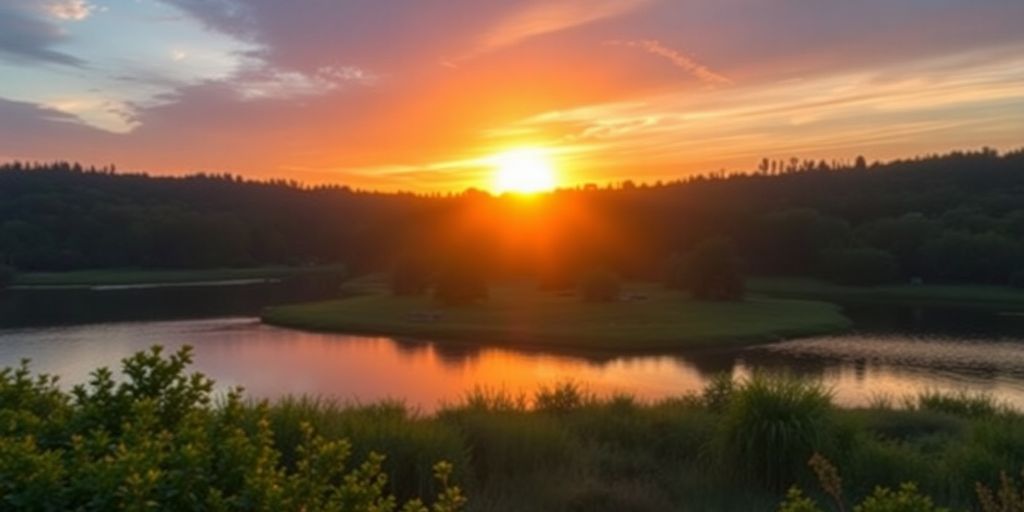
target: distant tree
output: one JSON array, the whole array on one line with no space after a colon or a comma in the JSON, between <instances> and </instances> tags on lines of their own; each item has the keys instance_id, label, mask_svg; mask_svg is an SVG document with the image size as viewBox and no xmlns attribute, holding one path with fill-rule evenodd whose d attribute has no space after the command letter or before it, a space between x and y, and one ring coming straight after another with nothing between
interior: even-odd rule
<instances>
[{"instance_id":1,"label":"distant tree","mask_svg":"<svg viewBox=\"0 0 1024 512\"><path fill-rule=\"evenodd\" d=\"M429 266L423 258L407 254L398 258L393 267L391 275L391 290L394 295L402 296L407 295L421 295L429 289L430 283L430 271Z\"/></svg>"},{"instance_id":2,"label":"distant tree","mask_svg":"<svg viewBox=\"0 0 1024 512\"><path fill-rule=\"evenodd\" d=\"M13 268L6 265L0 264L0 290L2 290L10 285L14 281L15 272Z\"/></svg>"},{"instance_id":3,"label":"distant tree","mask_svg":"<svg viewBox=\"0 0 1024 512\"><path fill-rule=\"evenodd\" d=\"M864 156L860 155L856 157L854 168L857 170L863 170L867 169L867 162Z\"/></svg>"},{"instance_id":4,"label":"distant tree","mask_svg":"<svg viewBox=\"0 0 1024 512\"><path fill-rule=\"evenodd\" d=\"M488 297L489 293L485 276L479 265L463 262L452 261L447 263L444 269L438 275L434 290L434 298L447 305L464 305L483 301Z\"/></svg>"},{"instance_id":5,"label":"distant tree","mask_svg":"<svg viewBox=\"0 0 1024 512\"><path fill-rule=\"evenodd\" d=\"M823 258L823 274L826 279L839 284L861 286L869 286L890 283L896 281L899 276L899 266L895 257L886 251L870 248L852 248L848 249L840 249L826 252Z\"/></svg>"},{"instance_id":6,"label":"distant tree","mask_svg":"<svg viewBox=\"0 0 1024 512\"><path fill-rule=\"evenodd\" d=\"M789 274L806 274L817 266L822 252L828 249L847 245L850 238L850 227L844 220L822 215L814 209L793 209L768 214L758 221L753 239L756 257L752 261L766 272Z\"/></svg>"},{"instance_id":7,"label":"distant tree","mask_svg":"<svg viewBox=\"0 0 1024 512\"><path fill-rule=\"evenodd\" d=\"M709 300L742 300L745 289L739 261L734 243L726 238L713 238L699 244L681 261L683 268L675 270L679 280L691 293L694 298Z\"/></svg>"},{"instance_id":8,"label":"distant tree","mask_svg":"<svg viewBox=\"0 0 1024 512\"><path fill-rule=\"evenodd\" d=\"M593 271L584 277L581 284L581 295L584 300L588 302L612 302L618 300L620 294L621 288L618 277L613 273L607 270L602 269Z\"/></svg>"},{"instance_id":9,"label":"distant tree","mask_svg":"<svg viewBox=\"0 0 1024 512\"><path fill-rule=\"evenodd\" d=\"M1022 251L1020 243L996 233L974 234L954 231L945 233L927 243L922 250L926 274L939 280L985 282L997 284L1008 284L1011 275L1018 267Z\"/></svg>"},{"instance_id":10,"label":"distant tree","mask_svg":"<svg viewBox=\"0 0 1024 512\"><path fill-rule=\"evenodd\" d=\"M1009 283L1012 287L1024 289L1024 270L1016 270L1010 277Z\"/></svg>"},{"instance_id":11,"label":"distant tree","mask_svg":"<svg viewBox=\"0 0 1024 512\"><path fill-rule=\"evenodd\" d=\"M897 218L884 218L864 224L856 230L856 236L863 244L889 253L897 259L899 267L906 277L918 277L921 273L921 250L925 243L941 231L939 223L930 220L920 213L909 213Z\"/></svg>"}]
</instances>

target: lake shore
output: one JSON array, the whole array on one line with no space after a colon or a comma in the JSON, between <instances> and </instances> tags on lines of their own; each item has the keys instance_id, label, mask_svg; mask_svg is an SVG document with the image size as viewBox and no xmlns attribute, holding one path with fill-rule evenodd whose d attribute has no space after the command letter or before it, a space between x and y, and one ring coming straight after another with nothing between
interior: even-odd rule
<instances>
[{"instance_id":1,"label":"lake shore","mask_svg":"<svg viewBox=\"0 0 1024 512\"><path fill-rule=\"evenodd\" d=\"M267 308L261 319L271 325L312 331L407 337L451 342L500 344L507 346L542 347L584 350L645 351L733 346L838 332L849 328L850 322L835 305L816 301L781 299L753 296L741 302L712 302L691 300L684 294L648 284L627 284L624 295L630 299L609 303L589 303L581 301L574 293L562 294L540 291L528 283L492 287L489 299L483 303L459 307L444 307L429 296L396 297L372 286L362 287L359 295L343 299Z\"/></svg>"},{"instance_id":2,"label":"lake shore","mask_svg":"<svg viewBox=\"0 0 1024 512\"><path fill-rule=\"evenodd\" d=\"M201 286L250 284L306 275L329 274L345 274L345 268L341 265L313 265L311 266L275 266L203 269L105 269L62 272L36 272L20 273L16 275L12 289L72 289L107 288L111 289L128 287L145 288L173 285L180 286Z\"/></svg>"},{"instance_id":3,"label":"lake shore","mask_svg":"<svg viewBox=\"0 0 1024 512\"><path fill-rule=\"evenodd\" d=\"M912 285L908 284L862 287L838 285L814 279L769 277L748 279L747 284L748 290L755 293L779 297L833 301L904 305L937 306L1019 310L1024 311L1024 290L1003 286L933 284Z\"/></svg>"}]
</instances>

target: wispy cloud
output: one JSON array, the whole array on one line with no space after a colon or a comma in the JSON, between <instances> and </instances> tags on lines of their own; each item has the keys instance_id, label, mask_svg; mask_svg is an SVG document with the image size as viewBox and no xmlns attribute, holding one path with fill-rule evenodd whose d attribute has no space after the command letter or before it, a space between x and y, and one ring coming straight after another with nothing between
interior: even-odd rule
<instances>
[{"instance_id":1,"label":"wispy cloud","mask_svg":"<svg viewBox=\"0 0 1024 512\"><path fill-rule=\"evenodd\" d=\"M511 14L486 31L477 46L467 54L459 58L445 61L449 65L454 62L465 60L501 48L514 45L527 39L588 24L627 13L649 2L651 0L550 0L532 4Z\"/></svg>"},{"instance_id":2,"label":"wispy cloud","mask_svg":"<svg viewBox=\"0 0 1024 512\"><path fill-rule=\"evenodd\" d=\"M668 47L656 40L646 40L624 41L613 40L605 43L608 45L635 48L666 59L674 66L684 71L706 84L715 86L732 84L731 80L720 74L713 71L688 55Z\"/></svg>"},{"instance_id":3,"label":"wispy cloud","mask_svg":"<svg viewBox=\"0 0 1024 512\"><path fill-rule=\"evenodd\" d=\"M1011 147L1021 142L1009 134L1024 129L1024 60L1019 55L996 61L987 61L968 65L954 57L919 63L913 78L901 74L899 69L882 69L751 86L708 90L701 93L681 92L544 113L507 127L513 131L528 130L554 137L553 144L587 148L578 158L590 166L633 168L636 162L665 167L673 174L721 168L743 168L762 155L828 157L866 151L877 157L898 156L909 148L964 147L975 143ZM951 58L960 64L957 75L946 72ZM896 148L897 154L879 154Z\"/></svg>"}]
</instances>

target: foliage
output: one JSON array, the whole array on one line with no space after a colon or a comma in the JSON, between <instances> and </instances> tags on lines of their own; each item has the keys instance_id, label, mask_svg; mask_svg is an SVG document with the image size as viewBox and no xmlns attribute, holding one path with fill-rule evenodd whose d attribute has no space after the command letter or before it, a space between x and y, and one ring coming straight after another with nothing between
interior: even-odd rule
<instances>
[{"instance_id":1,"label":"foliage","mask_svg":"<svg viewBox=\"0 0 1024 512\"><path fill-rule=\"evenodd\" d=\"M440 196L363 192L341 187L304 187L288 182L254 182L219 174L169 178L87 169L73 163L0 164L0 255L23 272L103 268L195 268L344 262L354 274L384 270L400 250L425 255L447 254L466 240L474 240L473 259L495 275L541 275L549 285L562 288L577 277L570 270L607 264L618 275L656 279L668 254L683 254L702 240L721 236L735 240L738 254L754 273L808 276L818 270L827 251L865 246L890 253L898 261L901 280L959 281L1005 285L1020 267L1024 222L1024 151L1002 154L985 149L867 165L811 162L765 162L771 171L695 177L668 183L558 191L532 200L528 208L517 198L492 197L478 192ZM519 238L513 231L538 235Z\"/></svg>"},{"instance_id":2,"label":"foliage","mask_svg":"<svg viewBox=\"0 0 1024 512\"><path fill-rule=\"evenodd\" d=\"M1009 276L1016 269L1021 256L1020 242L992 232L976 234L955 231L944 234L929 241L922 249L924 265L929 274L941 279L953 281L975 281L999 284L1009 284Z\"/></svg>"},{"instance_id":3,"label":"foliage","mask_svg":"<svg viewBox=\"0 0 1024 512\"><path fill-rule=\"evenodd\" d=\"M466 489L469 510L767 510L777 507L788 485L818 479L821 491L807 496L792 488L781 510L792 512L843 510L867 512L963 510L981 507L984 512L1016 512L1023 498L1019 484L999 473L1024 466L1024 414L1002 408L995 414L961 414L958 408L840 409L828 405L827 393L815 384L761 376L735 382L722 377L702 393L653 403L622 395L598 398L576 383L558 383L531 394L481 389L427 417L394 402L347 406L309 396L266 403L244 402L237 391L212 401L207 378L185 372L190 358L188 351L167 355L150 352L126 360L123 380L102 369L75 392L63 392L52 377L33 377L25 366L0 372L0 510L99 510L116 509L191 510L367 510L366 503L377 503L384 512L418 496L435 496L432 512L459 510ZM455 462L435 467L437 459ZM806 433L815 424L818 437ZM791 478L779 476L787 467Z\"/></svg>"},{"instance_id":4,"label":"foliage","mask_svg":"<svg viewBox=\"0 0 1024 512\"><path fill-rule=\"evenodd\" d=\"M862 286L870 286L891 283L898 279L899 271L897 260L889 253L881 250L869 248L852 248L824 252L823 260L823 272L828 280L840 284Z\"/></svg>"},{"instance_id":5,"label":"foliage","mask_svg":"<svg viewBox=\"0 0 1024 512\"><path fill-rule=\"evenodd\" d=\"M990 395L983 393L970 393L965 391L945 392L933 390L921 392L917 395L916 401L909 404L923 410L943 412L954 416L971 417L981 417L997 415L1003 408Z\"/></svg>"},{"instance_id":6,"label":"foliage","mask_svg":"<svg viewBox=\"0 0 1024 512\"><path fill-rule=\"evenodd\" d=\"M1024 489L1019 489L1015 481L1004 472L1000 476L1000 487L995 491L984 484L978 483L976 489L981 507L981 512L1019 512L1024 511ZM1020 473L1024 482L1024 471Z\"/></svg>"},{"instance_id":7,"label":"foliage","mask_svg":"<svg viewBox=\"0 0 1024 512\"><path fill-rule=\"evenodd\" d=\"M1024 289L1024 270L1018 270L1010 276L1009 284L1016 288Z\"/></svg>"},{"instance_id":8,"label":"foliage","mask_svg":"<svg viewBox=\"0 0 1024 512\"><path fill-rule=\"evenodd\" d=\"M682 268L674 269L671 284L676 285L682 284L695 298L710 300L738 300L744 297L744 284L740 269L740 265L735 246L730 240L722 238L714 238L701 243L682 260Z\"/></svg>"},{"instance_id":9,"label":"foliage","mask_svg":"<svg viewBox=\"0 0 1024 512\"><path fill-rule=\"evenodd\" d=\"M434 290L434 297L443 303L451 306L472 304L486 299L489 294L486 279L483 271L478 265L466 262L450 261L445 269L439 274Z\"/></svg>"},{"instance_id":10,"label":"foliage","mask_svg":"<svg viewBox=\"0 0 1024 512\"><path fill-rule=\"evenodd\" d=\"M826 447L832 427L830 392L817 383L779 376L756 375L741 383L734 393L726 412L720 440L724 454L735 469L772 488L784 488L794 482L808 457Z\"/></svg>"},{"instance_id":11,"label":"foliage","mask_svg":"<svg viewBox=\"0 0 1024 512\"><path fill-rule=\"evenodd\" d=\"M937 507L931 498L920 493L915 483L902 483L896 491L886 487L877 487L859 504L853 507L853 512L948 512L946 508ZM823 490L835 503L835 510L842 512L848 509L842 494L842 482L837 470L830 462L819 454L815 454L809 461L809 465L814 469ZM821 508L812 500L808 498L795 486L788 491L786 499L779 507L780 512L822 512Z\"/></svg>"},{"instance_id":12,"label":"foliage","mask_svg":"<svg viewBox=\"0 0 1024 512\"><path fill-rule=\"evenodd\" d=\"M15 273L13 268L6 265L0 264L0 290L2 290L11 284L14 280Z\"/></svg>"},{"instance_id":13,"label":"foliage","mask_svg":"<svg viewBox=\"0 0 1024 512\"><path fill-rule=\"evenodd\" d=\"M431 275L429 266L423 258L410 255L404 255L396 261L392 270L390 283L392 293L399 296L424 294L429 289L431 282Z\"/></svg>"},{"instance_id":14,"label":"foliage","mask_svg":"<svg viewBox=\"0 0 1024 512\"><path fill-rule=\"evenodd\" d=\"M352 447L346 439L325 439L308 423L301 424L292 462L285 464L275 443L266 403L252 408L243 403L239 391L231 391L220 406L211 405L212 381L197 373L185 374L192 357L187 347L165 358L158 347L124 359L120 383L107 368L96 370L87 384L76 386L69 394L61 391L52 377L31 378L27 366L0 372L0 422L4 426L0 435L0 510L303 510L388 512L400 509L397 499L385 492L384 455L370 453L362 464L348 468ZM402 505L403 512L453 512L461 509L465 501L460 490L449 482L453 466L441 461L434 468L441 490L431 509L416 499Z\"/></svg>"},{"instance_id":15,"label":"foliage","mask_svg":"<svg viewBox=\"0 0 1024 512\"><path fill-rule=\"evenodd\" d=\"M588 302L613 302L618 300L621 292L621 287L618 277L610 271L604 270L596 270L584 277L581 286L581 294L584 300Z\"/></svg>"}]
</instances>

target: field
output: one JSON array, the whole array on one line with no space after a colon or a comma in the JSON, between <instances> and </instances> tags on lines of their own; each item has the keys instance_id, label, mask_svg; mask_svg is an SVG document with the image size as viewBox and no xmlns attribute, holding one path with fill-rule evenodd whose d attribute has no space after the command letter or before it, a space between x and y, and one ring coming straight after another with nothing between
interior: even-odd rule
<instances>
[{"instance_id":1,"label":"field","mask_svg":"<svg viewBox=\"0 0 1024 512\"><path fill-rule=\"evenodd\" d=\"M479 304L456 307L443 307L429 296L397 297L372 287L361 289L364 293L348 298L323 302L270 308L263 313L263 321L274 325L321 331L417 337L434 340L499 343L508 345L553 346L576 349L617 350L651 350L771 341L791 337L827 333L845 329L850 324L836 306L821 302L755 297L739 302L712 302L691 300L684 294L647 284L628 284L624 291L625 300L609 303L587 303L573 294L544 292L527 282L492 286L489 299Z\"/></svg>"},{"instance_id":2,"label":"field","mask_svg":"<svg viewBox=\"0 0 1024 512\"><path fill-rule=\"evenodd\" d=\"M327 265L323 266L275 266L186 270L170 269L117 269L87 270L64 272L32 272L16 274L14 286L57 286L61 287L133 285L148 284L171 284L258 279L276 279L302 275L322 273L343 273L345 269L339 265Z\"/></svg>"}]
</instances>

